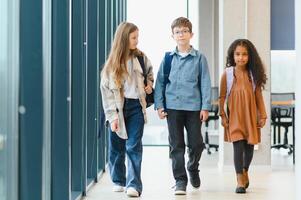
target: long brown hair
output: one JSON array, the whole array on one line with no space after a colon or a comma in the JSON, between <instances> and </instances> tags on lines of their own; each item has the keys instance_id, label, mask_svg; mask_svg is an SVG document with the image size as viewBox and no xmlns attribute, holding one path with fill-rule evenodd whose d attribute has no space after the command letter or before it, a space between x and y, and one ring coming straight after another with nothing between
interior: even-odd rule
<instances>
[{"instance_id":1,"label":"long brown hair","mask_svg":"<svg viewBox=\"0 0 301 200\"><path fill-rule=\"evenodd\" d=\"M112 73L115 81L116 86L120 89L122 86L122 81L124 77L124 76L128 75L127 68L127 59L131 56L135 55L142 54L138 49L134 50L130 50L129 47L129 37L131 33L135 32L138 28L135 24L127 22L123 22L121 23L120 23L116 30L108 58L104 66L104 71L107 73Z\"/></svg>"},{"instance_id":2,"label":"long brown hair","mask_svg":"<svg viewBox=\"0 0 301 200\"><path fill-rule=\"evenodd\" d=\"M253 75L256 86L264 88L265 83L266 85L267 78L262 61L255 47L252 42L246 39L236 39L230 46L228 50L226 65L226 67L234 66L236 65L234 59L234 52L237 46L242 46L246 48L248 52L248 60L247 67L246 65L248 71L251 71L252 75Z\"/></svg>"}]
</instances>

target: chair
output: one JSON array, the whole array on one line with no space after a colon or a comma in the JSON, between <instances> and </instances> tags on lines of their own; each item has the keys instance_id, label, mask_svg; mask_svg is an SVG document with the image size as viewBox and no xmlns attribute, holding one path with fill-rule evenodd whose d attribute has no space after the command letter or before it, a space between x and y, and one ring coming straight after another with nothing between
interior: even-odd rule
<instances>
[{"instance_id":1,"label":"chair","mask_svg":"<svg viewBox=\"0 0 301 200\"><path fill-rule=\"evenodd\" d=\"M211 154L210 148L215 148L216 151L218 151L219 145L215 144L210 144L209 139L208 130L209 122L213 120L213 121L218 120L219 120L218 109L219 109L218 104L218 99L219 95L218 91L218 87L212 87L211 90L211 99L213 103L212 104L211 110L209 110L209 115L207 120L205 123L206 130L205 133L205 144L207 151L208 154Z\"/></svg>"},{"instance_id":2,"label":"chair","mask_svg":"<svg viewBox=\"0 0 301 200\"><path fill-rule=\"evenodd\" d=\"M293 123L294 111L293 106L288 104L282 103L278 104L274 102L282 102L295 100L295 94L293 93L272 93L271 96L272 101L271 114L271 124L273 127L273 144L271 148L281 149L280 148L288 149L289 150L288 154L289 154L293 153L294 149L294 145L290 144L288 144L288 131L289 127L293 127ZM281 143L281 131L280 133L281 127L283 127L285 131L284 132L284 136L283 143ZM276 145L276 127L278 130L278 142Z\"/></svg>"}]
</instances>

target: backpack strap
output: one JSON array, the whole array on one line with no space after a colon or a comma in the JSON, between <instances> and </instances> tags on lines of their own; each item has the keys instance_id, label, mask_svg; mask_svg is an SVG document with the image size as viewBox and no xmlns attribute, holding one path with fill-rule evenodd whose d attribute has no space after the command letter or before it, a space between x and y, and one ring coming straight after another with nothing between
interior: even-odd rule
<instances>
[{"instance_id":1,"label":"backpack strap","mask_svg":"<svg viewBox=\"0 0 301 200\"><path fill-rule=\"evenodd\" d=\"M171 64L173 57L173 55L169 54L172 52L167 52L165 53L164 62L163 71L164 77L163 86L164 84L163 91L163 95L164 93L163 99L164 109L166 109L166 100L165 93L166 85L170 82L169 80L169 76L171 68Z\"/></svg>"},{"instance_id":2,"label":"backpack strap","mask_svg":"<svg viewBox=\"0 0 301 200\"><path fill-rule=\"evenodd\" d=\"M230 94L233 84L234 76L234 71L235 71L233 66L229 67L228 67L225 69L226 71L227 88L227 93L226 98L228 98ZM256 86L253 75L251 71L249 71L249 72L251 79L252 84L253 92L255 92Z\"/></svg>"},{"instance_id":3,"label":"backpack strap","mask_svg":"<svg viewBox=\"0 0 301 200\"><path fill-rule=\"evenodd\" d=\"M167 52L165 53L164 62L163 72L164 74L164 86L168 85L166 84L169 83L169 76L171 68L171 64L173 57L174 56L169 54L172 52Z\"/></svg>"},{"instance_id":4,"label":"backpack strap","mask_svg":"<svg viewBox=\"0 0 301 200\"><path fill-rule=\"evenodd\" d=\"M234 75L234 67L232 66L230 67L228 67L224 70L226 70L226 74L227 88L227 93L226 97L227 99L230 94L231 90L231 89L233 85Z\"/></svg>"},{"instance_id":5,"label":"backpack strap","mask_svg":"<svg viewBox=\"0 0 301 200\"><path fill-rule=\"evenodd\" d=\"M137 58L139 62L143 72L144 80L144 85L147 86L147 75L145 67L144 58L144 57L139 55L138 57L137 55Z\"/></svg>"}]
</instances>

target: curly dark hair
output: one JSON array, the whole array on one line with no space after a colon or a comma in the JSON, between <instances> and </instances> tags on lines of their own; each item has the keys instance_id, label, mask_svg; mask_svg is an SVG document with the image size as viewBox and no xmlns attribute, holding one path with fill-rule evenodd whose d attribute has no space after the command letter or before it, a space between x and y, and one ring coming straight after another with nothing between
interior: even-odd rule
<instances>
[{"instance_id":1,"label":"curly dark hair","mask_svg":"<svg viewBox=\"0 0 301 200\"><path fill-rule=\"evenodd\" d=\"M251 71L252 74L254 78L254 82L256 83L256 86L264 88L265 83L266 85L267 78L262 61L255 47L252 42L246 39L236 39L230 46L228 50L227 56L226 67L236 66L234 59L234 52L237 46L242 46L246 48L248 52L248 57L247 70Z\"/></svg>"}]
</instances>

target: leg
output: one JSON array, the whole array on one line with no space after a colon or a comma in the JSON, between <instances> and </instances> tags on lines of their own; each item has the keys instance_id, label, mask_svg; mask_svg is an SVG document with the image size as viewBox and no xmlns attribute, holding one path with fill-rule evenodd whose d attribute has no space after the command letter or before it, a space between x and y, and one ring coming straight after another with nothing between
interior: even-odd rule
<instances>
[{"instance_id":1,"label":"leg","mask_svg":"<svg viewBox=\"0 0 301 200\"><path fill-rule=\"evenodd\" d=\"M134 188L140 195L142 191L141 171L142 153L142 140L144 124L144 118L139 100L135 100L130 102L125 105L124 113L125 119L125 124L128 136L128 138L126 141L126 150L127 154L128 166L127 182L126 187L129 188Z\"/></svg>"},{"instance_id":2,"label":"leg","mask_svg":"<svg viewBox=\"0 0 301 200\"><path fill-rule=\"evenodd\" d=\"M200 113L199 111L195 112L187 111L186 114L185 127L187 131L187 140L188 152L189 160L187 164L187 169L189 172L190 177L190 181L193 187L197 188L200 187L199 168L198 170L199 164L199 163L203 150L205 146L203 142L203 138L201 132L201 128Z\"/></svg>"},{"instance_id":3,"label":"leg","mask_svg":"<svg viewBox=\"0 0 301 200\"><path fill-rule=\"evenodd\" d=\"M177 185L184 185L186 189L187 181L187 176L185 168L185 160L184 156L185 152L184 131L184 115L183 111L171 110L167 110L168 114L167 120L168 124L169 135L170 155L172 162L172 168L174 177Z\"/></svg>"},{"instance_id":4,"label":"leg","mask_svg":"<svg viewBox=\"0 0 301 200\"><path fill-rule=\"evenodd\" d=\"M244 157L243 168L247 171L248 171L250 164L253 158L254 149L254 145L248 144L247 141L244 141L244 150L245 148Z\"/></svg>"},{"instance_id":5,"label":"leg","mask_svg":"<svg viewBox=\"0 0 301 200\"><path fill-rule=\"evenodd\" d=\"M109 163L110 175L113 183L121 186L125 186L126 182L125 161L125 140L118 137L116 133L110 130L109 133L109 157L108 161Z\"/></svg>"},{"instance_id":6,"label":"leg","mask_svg":"<svg viewBox=\"0 0 301 200\"><path fill-rule=\"evenodd\" d=\"M245 141L245 149L244 156L243 173L245 185L245 188L248 188L249 184L249 181L248 170L253 157L254 149L254 145L251 145L246 142L248 141Z\"/></svg>"},{"instance_id":7,"label":"leg","mask_svg":"<svg viewBox=\"0 0 301 200\"><path fill-rule=\"evenodd\" d=\"M243 170L243 161L244 145L244 141L242 140L234 142L233 141L234 158L234 162L235 170L237 174L242 174Z\"/></svg>"},{"instance_id":8,"label":"leg","mask_svg":"<svg viewBox=\"0 0 301 200\"><path fill-rule=\"evenodd\" d=\"M239 141L233 142L234 156L234 161L235 169L237 177L237 186L235 192L238 193L244 193L246 192L245 187L244 179L243 174L243 162L244 144L245 140L243 140Z\"/></svg>"}]
</instances>

